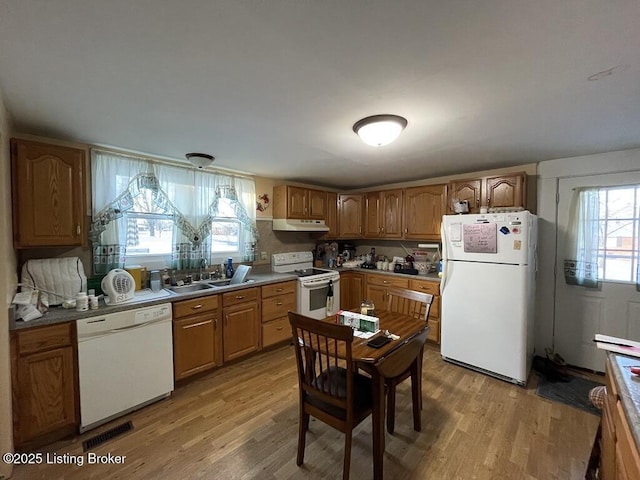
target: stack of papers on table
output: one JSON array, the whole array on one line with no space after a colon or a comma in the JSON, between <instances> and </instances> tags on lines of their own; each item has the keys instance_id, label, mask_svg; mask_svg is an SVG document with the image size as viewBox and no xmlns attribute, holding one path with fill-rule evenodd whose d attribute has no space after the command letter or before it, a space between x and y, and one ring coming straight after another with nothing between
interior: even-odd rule
<instances>
[{"instance_id":1,"label":"stack of papers on table","mask_svg":"<svg viewBox=\"0 0 640 480\"><path fill-rule=\"evenodd\" d=\"M640 357L640 342L637 342L622 338L608 336L600 334L596 334L594 340L598 348L635 357Z\"/></svg>"}]
</instances>

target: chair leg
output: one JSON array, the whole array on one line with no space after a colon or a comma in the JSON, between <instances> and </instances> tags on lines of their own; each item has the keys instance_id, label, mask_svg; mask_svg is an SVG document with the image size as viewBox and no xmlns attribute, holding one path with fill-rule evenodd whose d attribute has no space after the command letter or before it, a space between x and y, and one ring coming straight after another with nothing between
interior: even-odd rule
<instances>
[{"instance_id":1,"label":"chair leg","mask_svg":"<svg viewBox=\"0 0 640 480\"><path fill-rule=\"evenodd\" d=\"M396 383L392 380L388 382L387 387L387 430L389 434L393 434L395 426L395 410L396 388Z\"/></svg>"},{"instance_id":2,"label":"chair leg","mask_svg":"<svg viewBox=\"0 0 640 480\"><path fill-rule=\"evenodd\" d=\"M412 364L411 369L412 400L413 408L414 431L421 431L421 400L422 394L421 389L421 385L419 373L420 368L419 367L418 360Z\"/></svg>"},{"instance_id":3,"label":"chair leg","mask_svg":"<svg viewBox=\"0 0 640 480\"><path fill-rule=\"evenodd\" d=\"M419 361L418 366L418 374L419 390L420 394L419 399L419 407L421 411L423 409L422 386L422 375L423 365L424 347L423 347L420 352L418 357Z\"/></svg>"},{"instance_id":4,"label":"chair leg","mask_svg":"<svg viewBox=\"0 0 640 480\"><path fill-rule=\"evenodd\" d=\"M306 440L306 433L308 429L309 425L309 414L303 411L303 407L300 408L299 430L298 447L297 458L296 462L298 466L302 466L304 459L304 455Z\"/></svg>"},{"instance_id":5,"label":"chair leg","mask_svg":"<svg viewBox=\"0 0 640 480\"><path fill-rule=\"evenodd\" d=\"M352 440L352 430L350 430L345 433L345 446L344 450L343 473L343 480L349 480L350 468L350 463Z\"/></svg>"}]
</instances>

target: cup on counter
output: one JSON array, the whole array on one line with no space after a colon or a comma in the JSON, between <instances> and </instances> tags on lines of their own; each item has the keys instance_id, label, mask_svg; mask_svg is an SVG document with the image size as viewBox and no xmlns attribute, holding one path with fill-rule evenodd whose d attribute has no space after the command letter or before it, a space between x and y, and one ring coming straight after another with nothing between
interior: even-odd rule
<instances>
[{"instance_id":1,"label":"cup on counter","mask_svg":"<svg viewBox=\"0 0 640 480\"><path fill-rule=\"evenodd\" d=\"M161 278L159 270L153 270L149 272L149 280L151 289L154 293L160 291L161 287Z\"/></svg>"},{"instance_id":2,"label":"cup on counter","mask_svg":"<svg viewBox=\"0 0 640 480\"><path fill-rule=\"evenodd\" d=\"M376 266L376 267L378 270L382 270L383 268L384 262L382 261L377 261Z\"/></svg>"}]
</instances>

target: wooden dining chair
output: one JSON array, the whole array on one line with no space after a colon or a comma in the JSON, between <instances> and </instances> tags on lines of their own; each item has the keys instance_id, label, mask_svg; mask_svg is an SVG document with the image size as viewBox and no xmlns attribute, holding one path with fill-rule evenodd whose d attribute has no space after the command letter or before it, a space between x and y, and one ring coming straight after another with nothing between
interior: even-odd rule
<instances>
[{"instance_id":1,"label":"wooden dining chair","mask_svg":"<svg viewBox=\"0 0 640 480\"><path fill-rule=\"evenodd\" d=\"M395 375L385 375L385 382L387 389L387 429L389 433L393 433L395 424L395 401L397 385L408 378L412 377L412 391L414 418L414 430L421 431L420 412L422 405L422 375L423 347L426 340L426 332L415 360L417 372L417 377L413 378L412 373L413 363ZM421 292L397 288L389 288L387 310L416 318L427 322L434 295Z\"/></svg>"},{"instance_id":2,"label":"wooden dining chair","mask_svg":"<svg viewBox=\"0 0 640 480\"><path fill-rule=\"evenodd\" d=\"M343 479L348 480L349 474L352 438L352 431L358 424L372 413L372 390L371 379L358 373L354 367L352 356L353 331L351 327L329 323L310 318L290 311L288 312L295 349L299 388L299 431L297 461L298 466L303 464L305 447L306 433L309 428L310 415L345 433L345 444L343 470Z\"/></svg>"}]
</instances>

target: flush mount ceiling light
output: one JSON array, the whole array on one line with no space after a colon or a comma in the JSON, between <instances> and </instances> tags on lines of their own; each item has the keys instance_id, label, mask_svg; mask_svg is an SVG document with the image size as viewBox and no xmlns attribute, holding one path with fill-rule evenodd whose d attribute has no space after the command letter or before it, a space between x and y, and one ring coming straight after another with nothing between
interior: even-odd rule
<instances>
[{"instance_id":1,"label":"flush mount ceiling light","mask_svg":"<svg viewBox=\"0 0 640 480\"><path fill-rule=\"evenodd\" d=\"M386 145L394 141L400 134L407 124L407 119L396 115L385 114L370 116L362 119L355 123L352 130L367 144L375 147Z\"/></svg>"},{"instance_id":2,"label":"flush mount ceiling light","mask_svg":"<svg viewBox=\"0 0 640 480\"><path fill-rule=\"evenodd\" d=\"M202 153L187 153L185 156L193 165L199 169L202 169L212 164L215 158L210 155Z\"/></svg>"}]
</instances>

